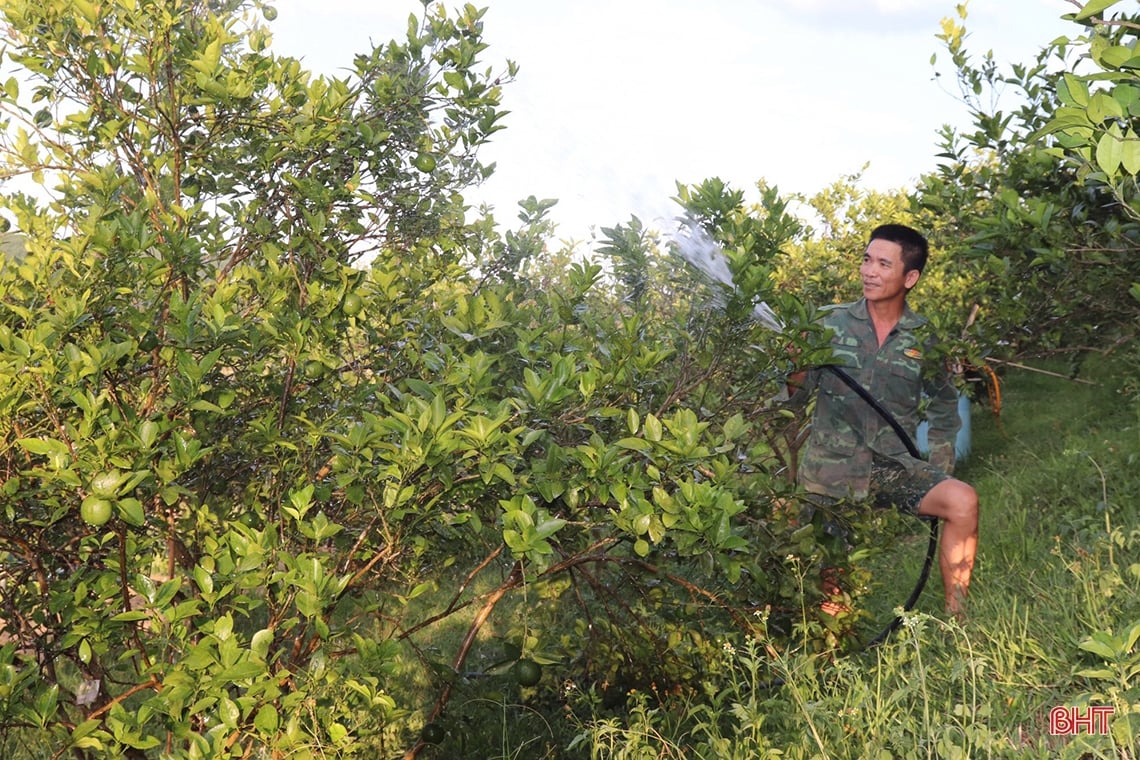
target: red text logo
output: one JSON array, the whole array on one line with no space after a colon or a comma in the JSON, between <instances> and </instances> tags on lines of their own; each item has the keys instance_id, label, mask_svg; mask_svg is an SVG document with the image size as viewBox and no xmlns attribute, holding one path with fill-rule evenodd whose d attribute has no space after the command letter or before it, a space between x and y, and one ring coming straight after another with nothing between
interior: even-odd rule
<instances>
[{"instance_id":1,"label":"red text logo","mask_svg":"<svg viewBox=\"0 0 1140 760\"><path fill-rule=\"evenodd\" d=\"M1097 734L1107 734L1109 730L1109 721L1114 712L1114 706L1098 706L1078 707L1058 706L1051 709L1049 715L1049 733L1053 735L1071 735L1080 733Z\"/></svg>"}]
</instances>

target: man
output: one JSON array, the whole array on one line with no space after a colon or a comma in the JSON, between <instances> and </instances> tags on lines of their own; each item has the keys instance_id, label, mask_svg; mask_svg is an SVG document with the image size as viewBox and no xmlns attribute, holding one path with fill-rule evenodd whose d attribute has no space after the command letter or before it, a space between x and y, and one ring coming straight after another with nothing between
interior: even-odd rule
<instances>
[{"instance_id":1,"label":"man","mask_svg":"<svg viewBox=\"0 0 1140 760\"><path fill-rule=\"evenodd\" d=\"M884 418L833 374L816 369L792 377L792 386L799 385L798 399L815 388L818 392L807 448L800 462L798 479L806 491L831 498L852 498L940 519L943 523L940 553L946 612L961 618L975 558L978 534L978 498L972 486L951 477L955 461L954 443L960 421L957 410L957 395L944 361L930 355L933 339L924 331L928 323L907 306L907 293L917 284L928 257L928 243L920 233L904 225L886 224L873 230L860 267L864 297L856 302L828 308L821 324L831 332L835 360L914 436L925 397L930 461L915 459Z\"/></svg>"}]
</instances>

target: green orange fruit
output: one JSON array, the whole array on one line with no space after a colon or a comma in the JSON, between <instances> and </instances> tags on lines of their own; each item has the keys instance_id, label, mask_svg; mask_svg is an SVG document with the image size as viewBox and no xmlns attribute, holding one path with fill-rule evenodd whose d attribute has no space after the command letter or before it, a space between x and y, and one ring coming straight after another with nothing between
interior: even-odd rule
<instances>
[{"instance_id":1,"label":"green orange fruit","mask_svg":"<svg viewBox=\"0 0 1140 760\"><path fill-rule=\"evenodd\" d=\"M521 659L516 662L512 668L512 672L518 685L529 687L534 686L540 681L542 672L541 666L537 663L528 659Z\"/></svg>"},{"instance_id":2,"label":"green orange fruit","mask_svg":"<svg viewBox=\"0 0 1140 760\"><path fill-rule=\"evenodd\" d=\"M351 292L345 295L342 307L343 312L348 316L355 316L363 309L363 299L357 294Z\"/></svg>"},{"instance_id":3,"label":"green orange fruit","mask_svg":"<svg viewBox=\"0 0 1140 760\"><path fill-rule=\"evenodd\" d=\"M93 495L85 498L81 504L80 513L83 520L91 526L98 527L107 523L110 519L112 512L112 506L110 500Z\"/></svg>"},{"instance_id":4,"label":"green orange fruit","mask_svg":"<svg viewBox=\"0 0 1140 760\"><path fill-rule=\"evenodd\" d=\"M313 380L321 378L325 373L327 369L323 363L317 360L311 360L304 365L304 373L306 377Z\"/></svg>"}]
</instances>

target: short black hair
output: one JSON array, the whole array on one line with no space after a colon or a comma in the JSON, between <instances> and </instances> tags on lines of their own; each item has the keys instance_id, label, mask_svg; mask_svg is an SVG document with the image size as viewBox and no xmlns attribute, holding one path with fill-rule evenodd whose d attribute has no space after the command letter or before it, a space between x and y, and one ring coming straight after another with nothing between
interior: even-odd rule
<instances>
[{"instance_id":1,"label":"short black hair","mask_svg":"<svg viewBox=\"0 0 1140 760\"><path fill-rule=\"evenodd\" d=\"M904 272L915 270L921 273L926 265L929 253L928 243L925 237L917 231L905 225L889 223L875 227L870 236L870 240L883 239L901 246L901 258L904 265Z\"/></svg>"}]
</instances>

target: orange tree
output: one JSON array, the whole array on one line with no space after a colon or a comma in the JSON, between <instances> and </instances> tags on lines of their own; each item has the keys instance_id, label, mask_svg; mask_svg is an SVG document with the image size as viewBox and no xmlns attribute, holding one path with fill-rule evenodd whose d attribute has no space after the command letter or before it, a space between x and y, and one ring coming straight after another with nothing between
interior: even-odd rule
<instances>
[{"instance_id":1,"label":"orange tree","mask_svg":"<svg viewBox=\"0 0 1140 760\"><path fill-rule=\"evenodd\" d=\"M493 74L475 69L482 49L480 13L470 8L453 18L435 11L410 24L407 39L361 54L343 79L312 78L296 60L272 55L264 22L274 12L257 2L6 3L7 61L17 66L3 93L4 206L24 249L4 265L1 334L3 460L1 722L13 744L118 756L160 751L219 757L263 746L286 752L347 745L357 709L383 723L394 704L378 680L322 664L353 647L357 673L382 673L392 653L381 644L354 638L351 621L333 615L417 549L413 538L449 485L495 471L493 448L466 462L438 442L464 412L413 382L442 368L424 317L457 297L440 284L460 275L464 207L456 190L486 173L474 152L498 127L500 90ZM473 453L501 420L472 412L463 440ZM363 256L381 261L370 273L350 265ZM428 486L417 474L439 465Z\"/></svg>"},{"instance_id":2,"label":"orange tree","mask_svg":"<svg viewBox=\"0 0 1140 760\"><path fill-rule=\"evenodd\" d=\"M1131 345L1140 311L1135 180L1138 162L1135 121L1138 112L1133 40L1139 19L1110 0L1090 0L1070 14L1075 33L1045 45L1032 63L1003 68L989 55L976 62L966 49L965 7L956 18L944 20L941 37L953 66L963 102L973 116L973 128L960 134L944 130L940 168L923 176L915 195L915 213L942 225L944 244L967 265L982 311L971 338L986 351L1003 355L1072 355L1076 372L1081 354Z\"/></svg>"},{"instance_id":3,"label":"orange tree","mask_svg":"<svg viewBox=\"0 0 1140 760\"><path fill-rule=\"evenodd\" d=\"M359 54L341 79L315 77L270 49L271 6L243 0L12 0L3 7L10 75L0 95L4 219L10 224L0 286L0 747L33 755L201 757L373 753L412 703L389 689L401 641L422 654L437 622L468 606L477 609L468 637L444 658L451 673L462 668L479 626L509 593L543 579L571 579L554 604L575 603L598 624L586 638L552 628L541 643L595 673L626 657L657 664L719 627L747 628L743 604L781 604L800 590L784 563L790 553L819 561L813 530L769 509L784 490L764 399L780 382L784 341L749 322L750 301L771 295L771 257L797 229L774 194L760 215L745 214L731 194L711 185L688 204L727 251L741 286L725 308L705 308L705 290L676 286L663 301L650 236L615 228L609 254L626 262L613 279L598 265L572 261L556 277L543 270L546 202L528 202L521 229L501 235L486 219L468 223L462 190L488 173L476 151L501 126L501 85L515 73L482 67L481 11L469 6L451 16L433 6L409 23L407 37ZM407 603L450 565L470 582L503 559L508 570L478 599L463 590L431 611L413 613ZM793 325L811 320L790 301L780 309ZM433 712L445 709L452 681L443 682Z\"/></svg>"}]
</instances>

